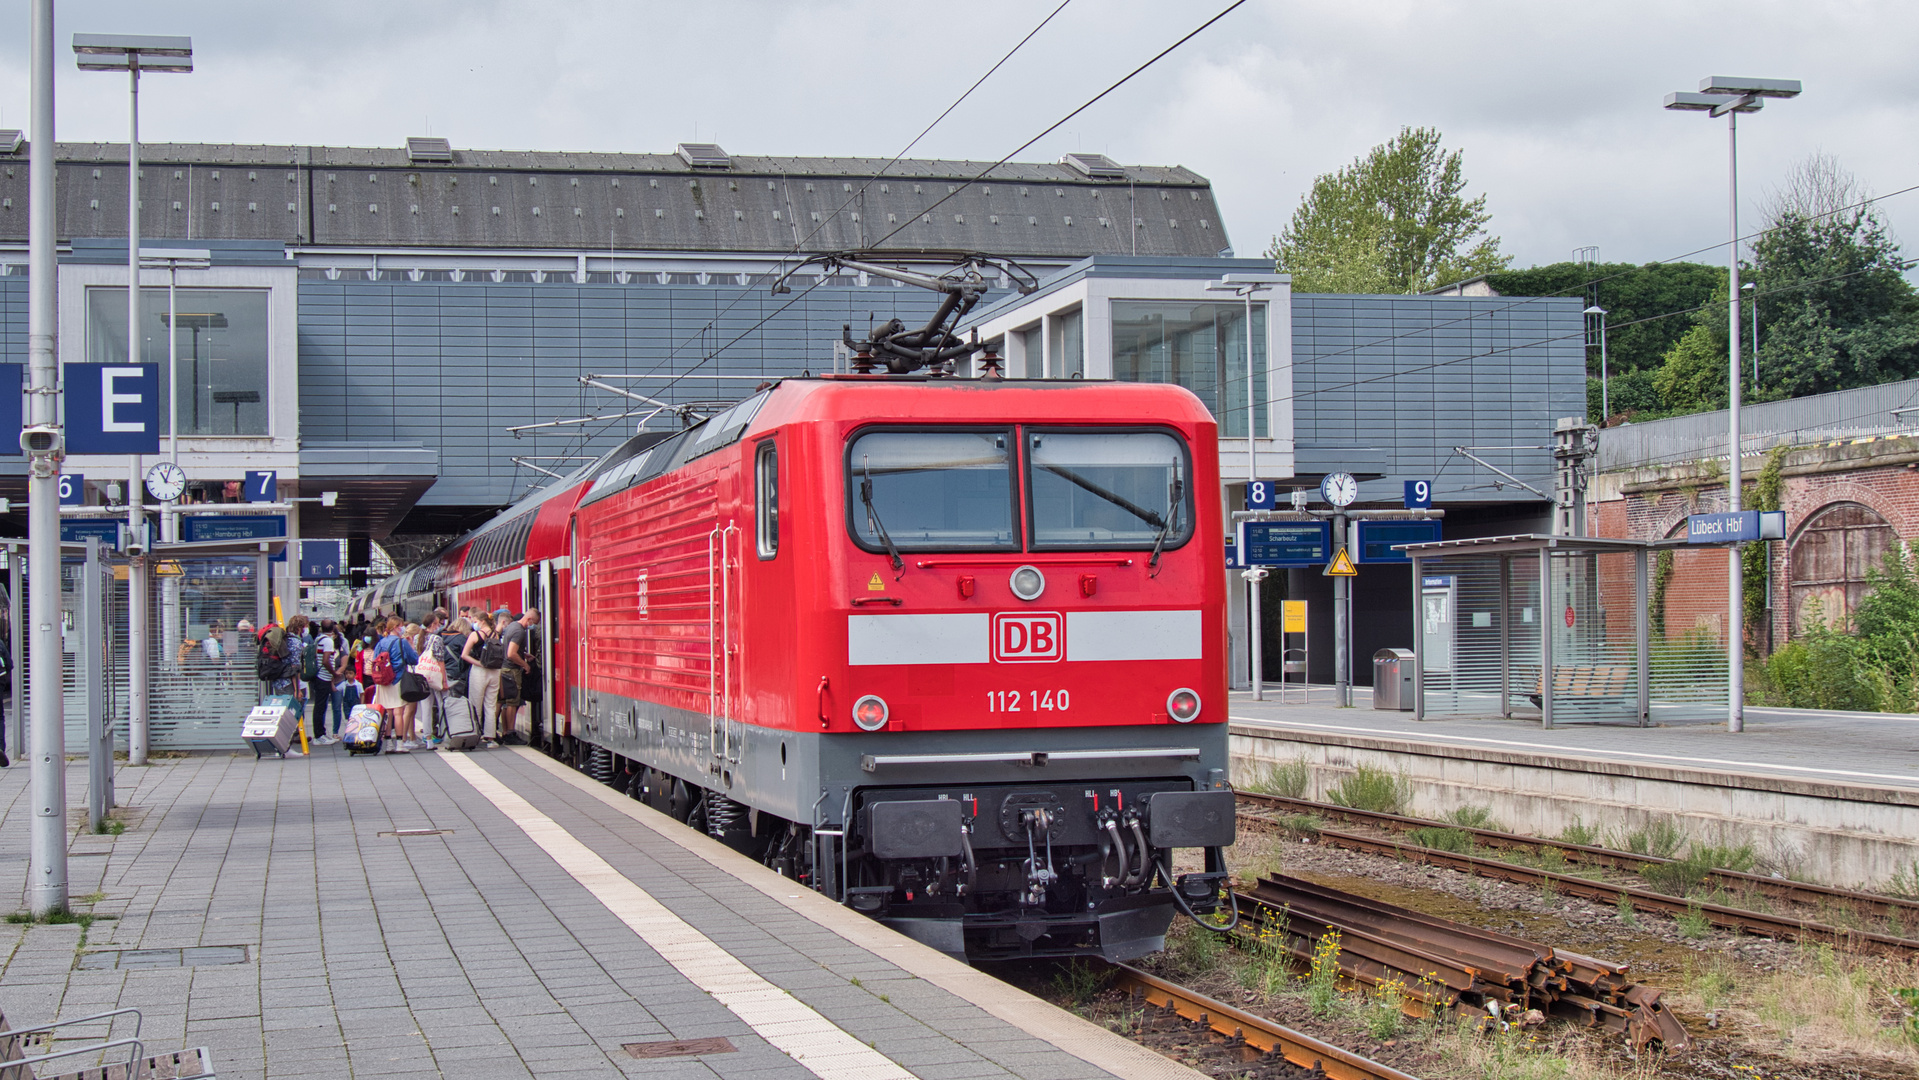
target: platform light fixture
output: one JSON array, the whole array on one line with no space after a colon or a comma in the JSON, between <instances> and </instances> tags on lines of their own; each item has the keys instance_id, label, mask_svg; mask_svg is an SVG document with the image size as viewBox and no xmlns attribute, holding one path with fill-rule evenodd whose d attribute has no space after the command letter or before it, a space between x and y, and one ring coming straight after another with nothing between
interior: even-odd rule
<instances>
[{"instance_id":1,"label":"platform light fixture","mask_svg":"<svg viewBox=\"0 0 1919 1080\"><path fill-rule=\"evenodd\" d=\"M128 210L128 364L139 364L140 229L139 80L142 72L188 73L193 70L191 38L182 36L75 34L72 44L80 71L126 71L129 77ZM128 762L136 767L147 763L149 724L147 673L142 665L132 665L129 678ZM145 558L132 558L128 575L130 650L135 656L147 654L147 568ZM144 535L143 499L128 498L128 535ZM135 453L129 461L129 493L137 493L141 487L142 459Z\"/></svg>"},{"instance_id":2,"label":"platform light fixture","mask_svg":"<svg viewBox=\"0 0 1919 1080\"><path fill-rule=\"evenodd\" d=\"M1728 124L1729 286L1729 426L1728 511L1737 512L1741 509L1741 339L1737 162L1737 115L1761 110L1765 99L1790 99L1803 92L1800 81L1721 76L1710 76L1701 81L1698 92L1676 92L1665 96L1664 108L1675 111L1704 111L1713 117L1726 116ZM1735 545L1730 551L1727 635L1728 665L1728 732L1743 732L1744 651L1743 570L1740 549Z\"/></svg>"},{"instance_id":3,"label":"platform light fixture","mask_svg":"<svg viewBox=\"0 0 1919 1080\"><path fill-rule=\"evenodd\" d=\"M1599 323L1602 370L1602 414L1598 421L1602 426L1611 415L1609 401L1609 384L1607 346L1607 328L1606 317L1610 312L1594 303L1582 312L1585 316L1598 318Z\"/></svg>"}]
</instances>

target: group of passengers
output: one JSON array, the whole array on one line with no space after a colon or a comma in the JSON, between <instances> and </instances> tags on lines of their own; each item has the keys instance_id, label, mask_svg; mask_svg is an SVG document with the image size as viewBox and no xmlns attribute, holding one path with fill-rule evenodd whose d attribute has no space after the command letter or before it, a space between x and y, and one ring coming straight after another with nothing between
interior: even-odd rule
<instances>
[{"instance_id":1,"label":"group of passengers","mask_svg":"<svg viewBox=\"0 0 1919 1080\"><path fill-rule=\"evenodd\" d=\"M392 753L440 749L447 733L445 722L450 699L462 698L472 711L482 746L492 748L515 735L518 713L530 686L536 685L532 632L540 613L534 608L516 616L503 607L494 611L464 606L454 615L438 607L422 622L409 622L396 613L345 624L322 618L316 630L305 616L294 616L284 628L269 628L268 635L282 635L298 675L269 683L268 693L290 695L303 713L309 700L314 708L311 729L320 745L338 744L343 721L357 704L370 704L382 710L389 723L383 749ZM419 669L427 656L433 658L445 675L443 687L426 682L426 696L408 701L402 690L401 674ZM384 655L390 682L375 679L376 658ZM281 651L281 639L264 643Z\"/></svg>"}]
</instances>

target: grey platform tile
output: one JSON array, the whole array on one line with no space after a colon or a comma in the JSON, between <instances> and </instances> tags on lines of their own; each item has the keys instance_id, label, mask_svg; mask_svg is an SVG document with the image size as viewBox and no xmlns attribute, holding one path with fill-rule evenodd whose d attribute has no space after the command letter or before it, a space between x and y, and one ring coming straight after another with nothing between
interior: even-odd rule
<instances>
[{"instance_id":1,"label":"grey platform tile","mask_svg":"<svg viewBox=\"0 0 1919 1080\"><path fill-rule=\"evenodd\" d=\"M931 1064L911 1070L919 1080L1020 1080L1015 1074L991 1064L975 1061L976 1062L947 1065Z\"/></svg>"}]
</instances>

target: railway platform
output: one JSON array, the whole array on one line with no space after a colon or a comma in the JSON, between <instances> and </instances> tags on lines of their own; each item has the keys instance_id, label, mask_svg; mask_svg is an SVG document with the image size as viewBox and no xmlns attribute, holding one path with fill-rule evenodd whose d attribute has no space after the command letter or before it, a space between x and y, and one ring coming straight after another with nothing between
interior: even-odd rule
<instances>
[{"instance_id":1,"label":"railway platform","mask_svg":"<svg viewBox=\"0 0 1919 1080\"><path fill-rule=\"evenodd\" d=\"M1356 689L1353 708L1335 708L1329 687L1314 687L1305 702L1296 687L1289 701L1253 701L1246 691L1230 695L1236 784L1254 783L1270 764L1303 760L1313 766L1311 797L1322 797L1343 776L1364 764L1399 774L1411 783L1411 810L1433 818L1466 804L1485 806L1508 828L1551 837L1576 824L1624 835L1664 817L1704 843L1753 844L1763 869L1837 885L1868 886L1883 883L1919 860L1919 716L1748 707L1744 732L1728 733L1724 721L1646 727L1566 723L1544 730L1537 719L1448 717L1415 722L1410 712L1374 710L1367 690Z\"/></svg>"},{"instance_id":2,"label":"railway platform","mask_svg":"<svg viewBox=\"0 0 1919 1080\"><path fill-rule=\"evenodd\" d=\"M304 758L256 761L248 754L195 755L119 771L120 835L72 834L70 868L75 911L95 916L88 925L0 924L0 1005L9 1021L29 1023L137 1007L148 1052L208 1046L220 1080L285 1076L415 1078L826 1077L854 1080L1005 1078L1193 1078L1199 1074L850 912L544 756L523 749L353 758L334 746ZM27 872L27 769L0 770L0 878L17 905ZM125 1018L64 1033L78 1039L126 1035ZM69 766L70 791L84 806L85 762Z\"/></svg>"}]
</instances>

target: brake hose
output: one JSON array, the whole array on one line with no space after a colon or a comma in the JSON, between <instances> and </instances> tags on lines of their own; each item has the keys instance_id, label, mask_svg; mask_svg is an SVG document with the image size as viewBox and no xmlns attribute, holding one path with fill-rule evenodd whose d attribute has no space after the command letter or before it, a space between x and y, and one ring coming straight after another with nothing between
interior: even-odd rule
<instances>
[{"instance_id":1,"label":"brake hose","mask_svg":"<svg viewBox=\"0 0 1919 1080\"><path fill-rule=\"evenodd\" d=\"M1200 918L1193 910L1186 900L1172 875L1169 861L1163 858L1159 862L1160 871L1167 881L1174 900L1180 910L1202 928L1218 933L1226 933L1235 929L1240 921L1240 913L1237 904L1237 895L1230 887L1230 875L1228 879L1228 894L1231 905L1231 920L1223 926L1212 924ZM1222 851L1220 858L1220 867L1225 871L1225 863Z\"/></svg>"}]
</instances>

